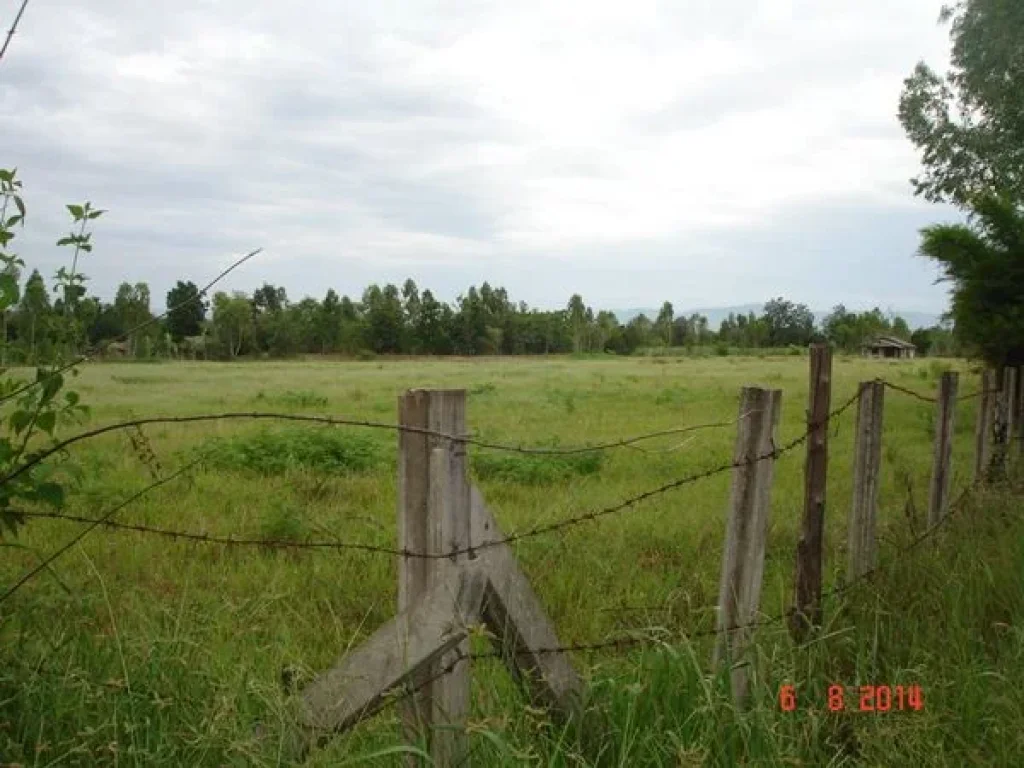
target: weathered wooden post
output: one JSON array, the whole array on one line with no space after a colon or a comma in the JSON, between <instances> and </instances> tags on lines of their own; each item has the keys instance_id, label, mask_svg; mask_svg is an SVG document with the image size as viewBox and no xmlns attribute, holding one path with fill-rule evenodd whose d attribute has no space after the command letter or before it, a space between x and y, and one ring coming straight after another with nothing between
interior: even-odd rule
<instances>
[{"instance_id":1,"label":"weathered wooden post","mask_svg":"<svg viewBox=\"0 0 1024 768\"><path fill-rule=\"evenodd\" d=\"M557 634L481 494L469 485L465 470L465 391L414 391L400 397L398 522L400 547L405 554L399 565L399 608L397 615L304 688L298 706L299 721L304 727L303 751L380 710L388 693L401 685L413 689L402 701L403 736L413 743L426 736L432 764L442 768L467 765L465 724L469 706L469 637L474 627L484 623L500 646L500 654L512 674L527 686L535 701L558 711L564 720L578 712L583 686L569 658L561 652Z\"/></svg>"},{"instance_id":2,"label":"weathered wooden post","mask_svg":"<svg viewBox=\"0 0 1024 768\"><path fill-rule=\"evenodd\" d=\"M797 642L802 641L810 627L819 625L821 620L821 607L824 519L826 496L828 450L828 419L831 403L832 352L827 344L814 344L810 349L809 406L807 416L808 439L805 466L805 489L804 514L800 539L797 546L794 604L789 628Z\"/></svg>"},{"instance_id":3,"label":"weathered wooden post","mask_svg":"<svg viewBox=\"0 0 1024 768\"><path fill-rule=\"evenodd\" d=\"M748 625L754 620L759 607L774 466L774 435L781 408L781 391L747 387L742 390L739 411L740 415L734 453L735 468L732 477L731 505L727 526L721 573L717 618L718 635L712 662L716 667L724 662L732 665L731 682L733 696L738 703L745 699L749 688L749 675L743 658L752 630Z\"/></svg>"},{"instance_id":4,"label":"weathered wooden post","mask_svg":"<svg viewBox=\"0 0 1024 768\"><path fill-rule=\"evenodd\" d=\"M875 568L877 553L876 527L877 505L879 488L885 385L883 381L874 381L860 383L853 475L853 496L848 525L848 581L854 581Z\"/></svg>"},{"instance_id":5,"label":"weathered wooden post","mask_svg":"<svg viewBox=\"0 0 1024 768\"><path fill-rule=\"evenodd\" d=\"M936 417L932 471L931 475L928 514L928 527L936 525L948 514L950 485L952 473L951 464L954 420L959 378L958 373L950 371L942 374L940 381L938 400L936 407Z\"/></svg>"},{"instance_id":6,"label":"weathered wooden post","mask_svg":"<svg viewBox=\"0 0 1024 768\"><path fill-rule=\"evenodd\" d=\"M1018 369L1011 367L1005 367L1002 372L1003 380L996 411L995 438L996 463L1000 472L1005 472L1011 457L1016 430L1017 412L1017 381Z\"/></svg>"},{"instance_id":7,"label":"weathered wooden post","mask_svg":"<svg viewBox=\"0 0 1024 768\"><path fill-rule=\"evenodd\" d=\"M469 547L470 541L470 495L466 464L465 443L403 429L399 432L398 469L398 516L399 548L408 551L440 554ZM469 705L470 672L468 658L458 662L456 654L468 653L468 640L463 640L455 649L448 652L431 668L425 668L411 684L419 690L401 703L404 738L414 744L423 734L427 738L435 764L446 765L459 763L464 747L464 725ZM412 390L399 397L400 425L460 437L465 435L466 390ZM398 608L400 614L408 612L436 585L445 582L456 560L404 557L399 562ZM439 671L450 666L452 671L431 681ZM406 763L415 765L419 761L411 755Z\"/></svg>"},{"instance_id":8,"label":"weathered wooden post","mask_svg":"<svg viewBox=\"0 0 1024 768\"><path fill-rule=\"evenodd\" d=\"M992 429L993 425L996 395L996 385L995 372L987 368L982 375L981 387L975 433L975 455L974 478L975 483L985 480L988 476L992 459Z\"/></svg>"},{"instance_id":9,"label":"weathered wooden post","mask_svg":"<svg viewBox=\"0 0 1024 768\"><path fill-rule=\"evenodd\" d=\"M1016 368L1017 374L1014 378L1017 380L1017 390L1014 396L1014 441L1016 445L1016 455L1021 458L1024 458L1024 367Z\"/></svg>"}]
</instances>

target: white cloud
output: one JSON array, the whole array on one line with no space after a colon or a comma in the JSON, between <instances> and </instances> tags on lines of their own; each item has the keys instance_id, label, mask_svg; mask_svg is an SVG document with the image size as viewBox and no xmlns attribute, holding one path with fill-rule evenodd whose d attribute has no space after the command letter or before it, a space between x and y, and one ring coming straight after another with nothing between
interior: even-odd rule
<instances>
[{"instance_id":1,"label":"white cloud","mask_svg":"<svg viewBox=\"0 0 1024 768\"><path fill-rule=\"evenodd\" d=\"M947 42L933 1L703 0L692 2L412 2L385 4L311 0L295 5L229 2L190 5L99 0L87 5L66 1L33 5L0 68L0 109L5 116L4 165L19 165L32 215L22 254L52 272L60 257L50 245L64 228L60 203L87 198L111 211L96 227L97 249L88 266L94 289L109 297L120 280L150 280L157 298L178 278L204 279L237 254L262 245L267 253L233 283L247 289L265 280L286 285L291 295L322 294L328 276L340 291L358 293L365 281L414 278L448 299L474 281L505 282L516 299L560 304L577 283L597 305L677 303L744 303L782 294L818 305L852 295L940 310L944 297L927 265L911 258L917 226L942 214L913 199L907 181L918 161L894 118L902 79L920 57L942 65ZM822 248L830 239L810 217L834 226L833 264L809 286L799 252L809 227ZM908 266L898 291L863 275L857 266L867 245ZM774 265L760 282L740 277L758 260ZM871 236L867 214L884 218L885 243ZM672 287L681 270L686 274L686 296ZM863 232L840 226L844 216L862 223Z\"/></svg>"}]
</instances>

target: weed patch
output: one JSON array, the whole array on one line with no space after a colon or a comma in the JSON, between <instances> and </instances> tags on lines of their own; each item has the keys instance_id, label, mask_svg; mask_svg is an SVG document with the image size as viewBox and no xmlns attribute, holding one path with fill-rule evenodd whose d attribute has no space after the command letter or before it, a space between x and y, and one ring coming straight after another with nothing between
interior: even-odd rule
<instances>
[{"instance_id":1,"label":"weed patch","mask_svg":"<svg viewBox=\"0 0 1024 768\"><path fill-rule=\"evenodd\" d=\"M291 408L322 408L328 405L328 398L314 391L306 390L294 391L290 390L280 393L266 393L261 389L255 397L257 401L269 403Z\"/></svg>"},{"instance_id":2,"label":"weed patch","mask_svg":"<svg viewBox=\"0 0 1024 768\"><path fill-rule=\"evenodd\" d=\"M311 470L333 473L358 472L368 471L382 464L383 460L379 446L366 436L347 433L333 428L313 429L305 428L265 429L228 438L218 438L208 442L202 451L209 454L205 462L212 469L252 472L263 475L275 475L296 470Z\"/></svg>"}]
</instances>

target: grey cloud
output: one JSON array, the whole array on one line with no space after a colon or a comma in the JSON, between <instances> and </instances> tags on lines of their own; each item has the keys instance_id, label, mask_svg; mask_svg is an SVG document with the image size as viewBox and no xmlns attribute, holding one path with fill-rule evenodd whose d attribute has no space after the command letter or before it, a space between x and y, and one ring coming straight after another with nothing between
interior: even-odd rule
<instances>
[{"instance_id":1,"label":"grey cloud","mask_svg":"<svg viewBox=\"0 0 1024 768\"><path fill-rule=\"evenodd\" d=\"M176 279L205 280L240 253L262 245L268 251L227 286L252 289L265 280L286 285L291 296L322 295L326 283L356 296L365 284L413 278L449 300L471 283L503 283L517 300L560 306L574 289L599 306L649 305L667 297L682 306L757 301L779 292L821 306L813 292L852 304L859 298L938 311L945 300L924 265L912 258L917 228L937 214L929 208L886 207L869 198L798 206L762 222L731 229L696 228L675 236L577 245L553 236L528 249L508 245L506 222L535 203L528 194L538 175L613 184L620 174L617 144L569 146L532 134L515 116L498 116L463 85L415 65L423 53L443 51L499 12L523 12L519 5L420 1L390 8L357 2L307 2L299 8L231 2L191 4L102 0L86 6L70 1L33 5L0 68L0 105L4 153L0 166L20 166L30 210L29 226L20 238L22 255L49 275L64 258L51 244L67 229L62 204L89 198L111 212L96 225L96 251L85 264L95 292L110 298L121 279L150 281L156 304ZM787 103L816 88L844 89L862 79L866 65L895 78L919 57L901 43L915 36L916 14L905 8L892 10L889 26L876 21L889 4L873 0L831 12L822 3L795 2L792 20L755 35L751 3L706 3L667 13L640 28L648 37L625 41L639 48L686 46L712 36L750 46L761 65L741 73L711 77L658 112L624 115L630 142L712 126L720 119ZM185 68L184 81L169 84L116 74L132 55L177 56ZM900 140L898 126L852 104L844 136ZM612 40L627 34L613 26L600 31ZM566 30L547 30L554 46ZM893 177L888 189L903 186L905 174ZM880 282L870 274L884 270L893 280ZM828 39L829 24L837 25L838 43Z\"/></svg>"}]
</instances>

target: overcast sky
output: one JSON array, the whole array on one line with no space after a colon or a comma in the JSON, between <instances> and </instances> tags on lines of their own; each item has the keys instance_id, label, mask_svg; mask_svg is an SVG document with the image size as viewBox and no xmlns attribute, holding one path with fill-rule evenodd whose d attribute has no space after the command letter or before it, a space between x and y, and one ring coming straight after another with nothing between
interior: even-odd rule
<instances>
[{"instance_id":1,"label":"overcast sky","mask_svg":"<svg viewBox=\"0 0 1024 768\"><path fill-rule=\"evenodd\" d=\"M290 298L323 294L328 286L357 297L365 285L413 278L445 300L486 279L534 306L561 307L575 290L598 309L653 306L668 298L678 309L743 304L782 295L823 309L836 303L941 312L947 297L933 267L915 254L920 226L955 215L913 197L909 181L919 162L895 117L902 80L922 57L940 68L948 59L948 30L937 25L938 0L762 0L431 2L202 0L34 0L0 66L0 167L18 166L30 215L17 251L49 277L67 256L52 245L67 228L63 203L87 200L110 211L95 224L96 251L84 259L91 291L109 299L120 281L149 281L157 309L177 278L203 283L244 252L261 246L265 251L222 285L249 291L265 281L286 286ZM6 30L19 2L0 0L0 22Z\"/></svg>"}]
</instances>

